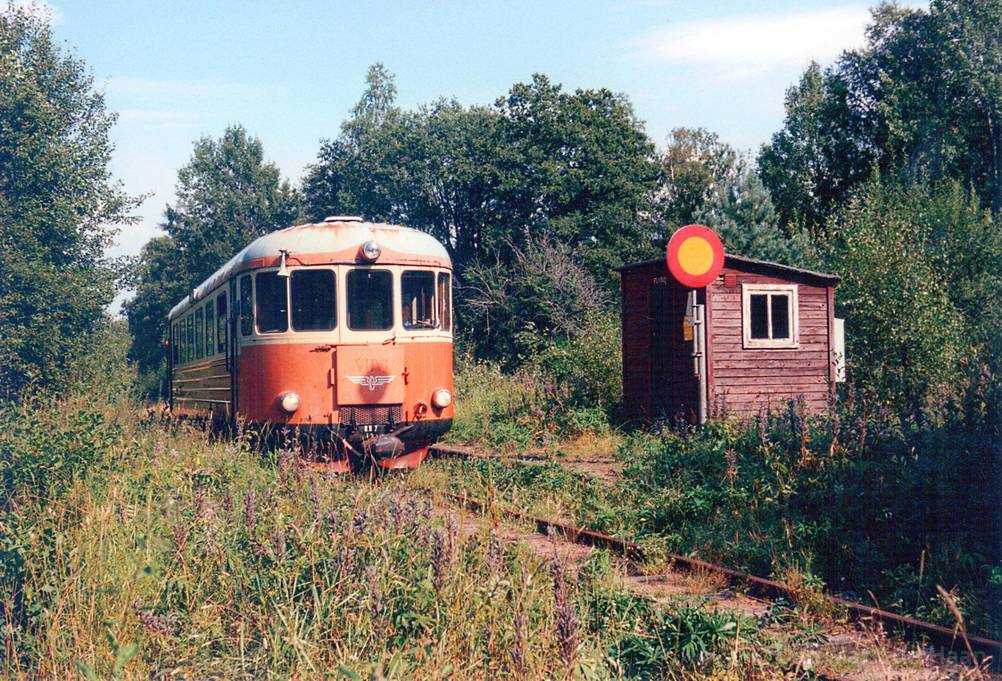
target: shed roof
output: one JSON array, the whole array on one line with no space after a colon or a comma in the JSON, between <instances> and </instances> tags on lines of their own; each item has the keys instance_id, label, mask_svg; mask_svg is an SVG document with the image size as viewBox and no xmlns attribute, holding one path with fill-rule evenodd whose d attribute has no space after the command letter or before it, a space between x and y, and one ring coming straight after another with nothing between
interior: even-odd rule
<instances>
[{"instance_id":1,"label":"shed roof","mask_svg":"<svg viewBox=\"0 0 1002 681\"><path fill-rule=\"evenodd\" d=\"M737 255L725 254L725 267L731 267L742 270L753 270L773 272L781 276L788 276L793 275L810 277L823 281L832 286L837 285L840 280L839 276L791 266ZM625 265L615 269L620 272L628 270L645 267L657 264L664 264L664 259L660 258Z\"/></svg>"}]
</instances>

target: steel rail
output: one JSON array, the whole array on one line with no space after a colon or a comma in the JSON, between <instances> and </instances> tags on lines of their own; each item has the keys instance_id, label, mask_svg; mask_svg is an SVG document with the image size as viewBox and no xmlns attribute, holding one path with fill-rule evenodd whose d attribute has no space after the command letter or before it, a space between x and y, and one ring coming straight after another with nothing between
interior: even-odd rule
<instances>
[{"instance_id":1,"label":"steel rail","mask_svg":"<svg viewBox=\"0 0 1002 681\"><path fill-rule=\"evenodd\" d=\"M882 609L858 603L836 596L828 596L832 603L844 609L853 621L872 620L911 639L924 639L942 649L943 656L950 653L967 655L964 637L955 630ZM497 511L502 515L534 524L538 531L544 534L554 531L573 542L613 550L632 560L643 560L645 551L638 544L621 538L543 518L509 508L497 506ZM724 575L732 585L742 585L749 593L773 599L783 598L795 601L797 597L796 590L780 582L746 573L695 558L667 552L669 560L689 571L706 571ZM975 652L990 657L993 669L1002 669L1002 642L968 634L965 638ZM477 453L465 448L439 444L429 447L429 454L436 458L505 460ZM471 510L482 513L487 512L490 506L484 502L464 495L447 493L450 498Z\"/></svg>"}]
</instances>

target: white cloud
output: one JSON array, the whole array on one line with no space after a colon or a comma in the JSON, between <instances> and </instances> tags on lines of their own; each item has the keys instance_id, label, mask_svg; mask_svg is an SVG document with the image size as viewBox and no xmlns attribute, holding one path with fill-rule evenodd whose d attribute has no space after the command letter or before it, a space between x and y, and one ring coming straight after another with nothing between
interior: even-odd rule
<instances>
[{"instance_id":1,"label":"white cloud","mask_svg":"<svg viewBox=\"0 0 1002 681\"><path fill-rule=\"evenodd\" d=\"M113 95L128 95L178 97L228 97L257 96L269 93L269 89L258 85L228 82L206 81L163 80L128 77L112 77L106 83L106 93Z\"/></svg>"},{"instance_id":2,"label":"white cloud","mask_svg":"<svg viewBox=\"0 0 1002 681\"><path fill-rule=\"evenodd\" d=\"M767 69L805 64L812 59L828 63L845 50L861 46L864 41L864 30L870 18L869 8L861 3L820 9L781 14L735 16L671 24L639 35L631 43L630 56L641 61L665 64L715 67L737 78Z\"/></svg>"}]
</instances>

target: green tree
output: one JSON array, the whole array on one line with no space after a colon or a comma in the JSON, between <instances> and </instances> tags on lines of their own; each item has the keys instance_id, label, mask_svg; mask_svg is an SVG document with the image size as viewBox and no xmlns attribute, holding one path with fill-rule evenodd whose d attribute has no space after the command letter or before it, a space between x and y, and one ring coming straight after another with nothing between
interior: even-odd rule
<instances>
[{"instance_id":1,"label":"green tree","mask_svg":"<svg viewBox=\"0 0 1002 681\"><path fill-rule=\"evenodd\" d=\"M570 94L538 75L528 84L517 84L491 107L466 107L445 99L412 111L403 111L393 105L391 78L379 64L370 69L367 90L337 139L324 141L316 163L309 169L304 183L305 211L313 220L334 212L358 212L369 218L400 222L430 232L447 244L460 271L476 260L500 256L505 263L511 260L510 246L521 243L526 234L565 241L602 281L612 282L610 268L650 249L643 211L645 196L653 190L655 177L651 146L625 99L606 90L580 90Z\"/></svg>"},{"instance_id":2,"label":"green tree","mask_svg":"<svg viewBox=\"0 0 1002 681\"><path fill-rule=\"evenodd\" d=\"M665 149L658 158L658 187L653 200L658 220L667 226L666 234L684 225L693 223L706 204L719 196L723 188L735 184L741 172L741 159L734 148L720 140L718 135L703 128L675 128L668 136Z\"/></svg>"},{"instance_id":3,"label":"green tree","mask_svg":"<svg viewBox=\"0 0 1002 681\"><path fill-rule=\"evenodd\" d=\"M497 153L497 192L499 220L492 231L489 247L495 250L522 243L525 235L544 235L569 245L599 283L609 287L617 281L611 268L652 254L651 229L644 212L657 179L653 148L627 99L606 89L566 91L539 73L528 83L519 83L494 104L502 119Z\"/></svg>"},{"instance_id":4,"label":"green tree","mask_svg":"<svg viewBox=\"0 0 1002 681\"><path fill-rule=\"evenodd\" d=\"M956 398L964 388L966 372L982 363L992 364L1002 322L1002 233L975 197L955 182L938 187L916 184L909 187L877 177L869 181L847 207L843 220L828 227L834 235L821 246L828 267L842 276L837 297L838 312L846 318L848 361L872 401L890 404L901 410L917 412L945 398Z\"/></svg>"},{"instance_id":5,"label":"green tree","mask_svg":"<svg viewBox=\"0 0 1002 681\"><path fill-rule=\"evenodd\" d=\"M717 191L694 215L695 222L710 226L719 234L728 253L793 265L803 265L812 249L807 235L797 233L791 238L779 225L779 221L768 192L755 172L742 165L739 175Z\"/></svg>"},{"instance_id":6,"label":"green tree","mask_svg":"<svg viewBox=\"0 0 1002 681\"><path fill-rule=\"evenodd\" d=\"M135 295L124 304L131 341L129 349L129 357L136 365L139 372L139 388L148 396L155 396L162 393L165 374L163 342L166 336L166 317L169 310L190 292L193 279L189 274L185 262L180 259L179 250L171 236L155 237L145 244L132 266L128 283L135 291Z\"/></svg>"},{"instance_id":7,"label":"green tree","mask_svg":"<svg viewBox=\"0 0 1002 681\"><path fill-rule=\"evenodd\" d=\"M838 72L826 73L815 63L808 68L798 84L790 88L786 95L786 116L783 129L773 135L771 142L762 149L758 159L759 172L775 203L781 224L803 226L815 233L821 231L828 217L847 197L849 191L869 176L876 155L870 142L871 134L853 129L856 123L846 105L847 84Z\"/></svg>"},{"instance_id":8,"label":"green tree","mask_svg":"<svg viewBox=\"0 0 1002 681\"><path fill-rule=\"evenodd\" d=\"M496 222L493 210L496 202L491 179L497 114L485 107L464 107L453 101L441 100L409 113L389 106L379 123L358 124L354 118L346 122L338 139L323 141L317 162L308 168L303 187L305 210L310 219L319 220L329 214L363 214L366 218L402 223L432 234L447 246L458 268L484 254L482 243L484 228ZM373 96L370 88L355 112L368 110L361 105Z\"/></svg>"},{"instance_id":9,"label":"green tree","mask_svg":"<svg viewBox=\"0 0 1002 681\"><path fill-rule=\"evenodd\" d=\"M196 284L226 261L238 250L258 236L291 225L299 215L298 193L283 179L277 165L264 161L264 150L260 140L250 136L241 125L228 127L218 141L206 136L196 141L190 162L179 170L175 205L166 207L164 229L174 242L181 260L185 263L191 284Z\"/></svg>"},{"instance_id":10,"label":"green tree","mask_svg":"<svg viewBox=\"0 0 1002 681\"><path fill-rule=\"evenodd\" d=\"M895 177L906 183L958 179L973 186L984 205L999 213L1002 203L1002 0L933 0L929 12L885 3L873 10L865 48L847 52L826 71L813 63L787 95L785 125L759 153L759 169L785 224L794 221L816 232L822 229L850 195L877 168L884 177Z\"/></svg>"},{"instance_id":11,"label":"green tree","mask_svg":"<svg viewBox=\"0 0 1002 681\"><path fill-rule=\"evenodd\" d=\"M939 57L942 71L950 75L941 103L949 105L948 110L940 110L940 116L947 122L961 122L955 131L951 125L950 132L962 136L963 144L958 146L967 153L957 160L962 176L971 180L996 215L1002 214L1002 3L998 0L939 0L930 6L938 34Z\"/></svg>"},{"instance_id":12,"label":"green tree","mask_svg":"<svg viewBox=\"0 0 1002 681\"><path fill-rule=\"evenodd\" d=\"M112 178L109 168L113 147L109 134L116 117L106 110L103 96L93 90L93 80L83 62L56 45L47 22L29 10L10 5L0 13L0 325L4 329L0 337L0 398L13 397L29 384L54 388L65 387L73 362L87 351L92 335L104 327L104 310L114 294L115 271L102 255L114 236L112 225L127 224L140 199L128 196Z\"/></svg>"},{"instance_id":13,"label":"green tree","mask_svg":"<svg viewBox=\"0 0 1002 681\"><path fill-rule=\"evenodd\" d=\"M788 238L779 221L768 192L752 167L734 148L720 140L718 135L705 129L676 128L670 133L665 150L659 157L659 183L653 201L656 223L660 228L657 238L662 244L671 232L685 224L700 223L714 228L721 237L729 253L792 264L799 263L804 259L806 241L803 237Z\"/></svg>"},{"instance_id":14,"label":"green tree","mask_svg":"<svg viewBox=\"0 0 1002 681\"><path fill-rule=\"evenodd\" d=\"M167 235L147 243L133 268L132 282L137 294L124 305L133 341L130 355L146 378L147 390L152 393L163 368L161 345L166 333L166 317L170 309L198 284L256 237L294 224L299 214L299 194L283 179L277 166L264 160L263 145L240 125L227 128L218 140L207 137L196 140L190 162L179 170L175 206L167 205L163 227Z\"/></svg>"}]
</instances>

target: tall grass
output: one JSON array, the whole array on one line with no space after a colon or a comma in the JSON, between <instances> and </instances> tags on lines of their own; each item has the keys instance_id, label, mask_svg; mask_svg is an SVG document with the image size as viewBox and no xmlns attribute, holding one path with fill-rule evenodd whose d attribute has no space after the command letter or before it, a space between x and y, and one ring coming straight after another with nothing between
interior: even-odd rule
<instances>
[{"instance_id":1,"label":"tall grass","mask_svg":"<svg viewBox=\"0 0 1002 681\"><path fill-rule=\"evenodd\" d=\"M702 612L659 613L650 603L624 593L601 562L578 574L508 540L489 523L466 524L418 488L436 476L393 476L373 482L353 477L324 477L304 467L292 452L263 457L238 441L212 442L206 434L183 427L171 433L133 413L106 413L53 402L3 412L4 497L0 517L5 529L0 605L3 617L3 669L9 678L291 677L398 678L610 678L638 668L651 679L763 665L754 656L731 659L734 644L751 649L755 631L721 624L722 638L698 638L699 656L676 659L666 631L690 631Z\"/></svg>"},{"instance_id":2,"label":"tall grass","mask_svg":"<svg viewBox=\"0 0 1002 681\"><path fill-rule=\"evenodd\" d=\"M552 447L575 437L605 435L612 431L610 404L590 400L577 393L573 382L565 376L537 365L523 367L512 373L506 373L496 363L467 360L460 362L455 378L456 396L456 415L449 437L450 441L482 444L496 450L512 452ZM560 355L562 363L567 358Z\"/></svg>"},{"instance_id":3,"label":"tall grass","mask_svg":"<svg viewBox=\"0 0 1002 681\"><path fill-rule=\"evenodd\" d=\"M937 585L946 589L976 632L1002 639L1002 591L998 515L1002 493L997 484L1002 468L990 413L952 404L940 409L938 421L917 423L848 403L839 413L806 419L795 403L785 412L764 415L755 422L712 422L703 428L632 433L619 451L624 473L613 487L553 463L529 466L480 461L451 463L453 485L500 491L507 502L587 526L701 557L756 574L789 578L811 589L823 587L951 627L955 620L948 603L938 594Z\"/></svg>"}]
</instances>

